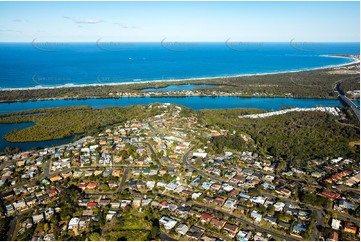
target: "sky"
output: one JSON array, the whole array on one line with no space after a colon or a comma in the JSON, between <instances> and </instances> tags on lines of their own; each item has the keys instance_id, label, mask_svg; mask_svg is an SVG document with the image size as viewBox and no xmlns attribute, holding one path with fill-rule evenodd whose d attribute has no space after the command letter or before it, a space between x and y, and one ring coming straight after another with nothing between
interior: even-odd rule
<instances>
[{"instance_id":1,"label":"sky","mask_svg":"<svg viewBox=\"0 0 361 242\"><path fill-rule=\"evenodd\" d=\"M353 2L0 2L0 42L31 42L35 40L40 41L65 42L92 42L97 40L127 42L127 41L156 42L166 39L168 41L200 41L223 42L229 39L233 41L268 42L308 41L317 42L359 42L360 36L360 4L358 0Z\"/></svg>"}]
</instances>

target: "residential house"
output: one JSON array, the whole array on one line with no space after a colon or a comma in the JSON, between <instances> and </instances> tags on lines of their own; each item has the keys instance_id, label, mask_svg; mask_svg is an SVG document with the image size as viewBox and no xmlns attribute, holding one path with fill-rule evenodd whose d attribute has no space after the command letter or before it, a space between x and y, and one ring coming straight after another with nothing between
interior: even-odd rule
<instances>
[{"instance_id":1,"label":"residential house","mask_svg":"<svg viewBox=\"0 0 361 242\"><path fill-rule=\"evenodd\" d=\"M226 223L224 227L224 230L228 232L228 236L232 238L234 238L238 231L238 226L234 224Z\"/></svg>"},{"instance_id":2,"label":"residential house","mask_svg":"<svg viewBox=\"0 0 361 242\"><path fill-rule=\"evenodd\" d=\"M256 232L253 238L254 241L268 241L268 237L267 239L262 233L258 232Z\"/></svg>"},{"instance_id":3,"label":"residential house","mask_svg":"<svg viewBox=\"0 0 361 242\"><path fill-rule=\"evenodd\" d=\"M221 229L225 226L226 222L225 220L220 220L216 218L213 218L210 222L210 224L220 230Z\"/></svg>"},{"instance_id":4,"label":"residential house","mask_svg":"<svg viewBox=\"0 0 361 242\"><path fill-rule=\"evenodd\" d=\"M87 189L93 189L97 188L97 183L93 182L89 182L87 185Z\"/></svg>"},{"instance_id":5,"label":"residential house","mask_svg":"<svg viewBox=\"0 0 361 242\"><path fill-rule=\"evenodd\" d=\"M279 194L284 196L288 197L293 193L289 190L284 188L277 188L276 190L275 188L275 192Z\"/></svg>"},{"instance_id":6,"label":"residential house","mask_svg":"<svg viewBox=\"0 0 361 242\"><path fill-rule=\"evenodd\" d=\"M87 228L87 224L85 220L83 219L82 218L79 222L78 226L79 230L85 230Z\"/></svg>"},{"instance_id":7,"label":"residential house","mask_svg":"<svg viewBox=\"0 0 361 242\"><path fill-rule=\"evenodd\" d=\"M15 202L14 201L13 206L16 211L20 211L26 209L27 207L26 203L23 201L18 201L20 202Z\"/></svg>"},{"instance_id":8,"label":"residential house","mask_svg":"<svg viewBox=\"0 0 361 242\"><path fill-rule=\"evenodd\" d=\"M339 200L338 203L338 207L342 209L344 209L355 210L355 206L354 203L346 201L347 200Z\"/></svg>"},{"instance_id":9,"label":"residential house","mask_svg":"<svg viewBox=\"0 0 361 242\"><path fill-rule=\"evenodd\" d=\"M239 205L238 204L237 209L238 211L245 215L249 212L249 209L246 207Z\"/></svg>"},{"instance_id":10,"label":"residential house","mask_svg":"<svg viewBox=\"0 0 361 242\"><path fill-rule=\"evenodd\" d=\"M168 217L164 216L163 215L159 221L159 223L163 225L164 226L166 230L171 230L177 223L177 221Z\"/></svg>"},{"instance_id":11,"label":"residential house","mask_svg":"<svg viewBox=\"0 0 361 242\"><path fill-rule=\"evenodd\" d=\"M15 210L12 204L7 205L5 207L7 217L8 216L15 214L16 211Z\"/></svg>"},{"instance_id":12,"label":"residential house","mask_svg":"<svg viewBox=\"0 0 361 242\"><path fill-rule=\"evenodd\" d=\"M64 172L60 175L64 178L63 179L69 178L67 177L72 177L73 173L72 175L72 171L67 171L69 172Z\"/></svg>"},{"instance_id":13,"label":"residential house","mask_svg":"<svg viewBox=\"0 0 361 242\"><path fill-rule=\"evenodd\" d=\"M133 200L133 204L132 202L133 207L138 208L141 206L141 200L143 200L139 197L135 197Z\"/></svg>"},{"instance_id":14,"label":"residential house","mask_svg":"<svg viewBox=\"0 0 361 242\"><path fill-rule=\"evenodd\" d=\"M68 230L74 229L78 228L79 222L79 218L75 217L73 219L72 217L68 225Z\"/></svg>"},{"instance_id":15,"label":"residential house","mask_svg":"<svg viewBox=\"0 0 361 242\"><path fill-rule=\"evenodd\" d=\"M215 203L220 206L223 206L225 202L225 198L220 197L216 197L214 200Z\"/></svg>"},{"instance_id":16,"label":"residential house","mask_svg":"<svg viewBox=\"0 0 361 242\"><path fill-rule=\"evenodd\" d=\"M300 234L306 232L307 228L307 226L305 224L297 222L295 222L293 228L293 233L298 234Z\"/></svg>"},{"instance_id":17,"label":"residential house","mask_svg":"<svg viewBox=\"0 0 361 242\"><path fill-rule=\"evenodd\" d=\"M52 189L48 191L48 194L50 198L55 196L59 193L58 192L56 189Z\"/></svg>"},{"instance_id":18,"label":"residential house","mask_svg":"<svg viewBox=\"0 0 361 242\"><path fill-rule=\"evenodd\" d=\"M337 219L334 219L333 217L331 224L332 229L336 230L340 230L339 229L341 225L341 221Z\"/></svg>"},{"instance_id":19,"label":"residential house","mask_svg":"<svg viewBox=\"0 0 361 242\"><path fill-rule=\"evenodd\" d=\"M274 190L275 188L276 187L272 184L267 182L265 182L261 185L265 188L264 189Z\"/></svg>"},{"instance_id":20,"label":"residential house","mask_svg":"<svg viewBox=\"0 0 361 242\"><path fill-rule=\"evenodd\" d=\"M111 208L115 208L116 209L120 208L120 204L122 203L118 202L112 202L110 203L111 207Z\"/></svg>"},{"instance_id":21,"label":"residential house","mask_svg":"<svg viewBox=\"0 0 361 242\"><path fill-rule=\"evenodd\" d=\"M98 205L103 206L105 206L110 204L110 199L100 199L98 203Z\"/></svg>"},{"instance_id":22,"label":"residential house","mask_svg":"<svg viewBox=\"0 0 361 242\"><path fill-rule=\"evenodd\" d=\"M93 210L83 210L82 215L84 217L92 217L94 214Z\"/></svg>"},{"instance_id":23,"label":"residential house","mask_svg":"<svg viewBox=\"0 0 361 242\"><path fill-rule=\"evenodd\" d=\"M228 209L233 211L233 210L237 208L237 200L230 198L228 199L227 200L223 206L223 208Z\"/></svg>"},{"instance_id":24,"label":"residential house","mask_svg":"<svg viewBox=\"0 0 361 242\"><path fill-rule=\"evenodd\" d=\"M163 200L165 201L161 201L163 202L159 203L158 208L161 210L165 208L168 208L169 205L167 201Z\"/></svg>"},{"instance_id":25,"label":"residential house","mask_svg":"<svg viewBox=\"0 0 361 242\"><path fill-rule=\"evenodd\" d=\"M187 233L189 229L187 225L185 224L179 224L175 230L176 230L176 232L183 236L187 234L185 233Z\"/></svg>"},{"instance_id":26,"label":"residential house","mask_svg":"<svg viewBox=\"0 0 361 242\"><path fill-rule=\"evenodd\" d=\"M176 204L172 203L170 204L168 204L168 209L172 212L174 212L177 208L178 206Z\"/></svg>"},{"instance_id":27,"label":"residential house","mask_svg":"<svg viewBox=\"0 0 361 242\"><path fill-rule=\"evenodd\" d=\"M199 240L203 234L205 230L202 228L194 225L193 224L187 232L186 235L187 236L192 240Z\"/></svg>"},{"instance_id":28,"label":"residential house","mask_svg":"<svg viewBox=\"0 0 361 242\"><path fill-rule=\"evenodd\" d=\"M10 190L12 191L10 191L3 193L2 198L6 200L7 200L14 196L15 195L14 191Z\"/></svg>"},{"instance_id":29,"label":"residential house","mask_svg":"<svg viewBox=\"0 0 361 242\"><path fill-rule=\"evenodd\" d=\"M282 211L285 206L286 205L282 202L276 202L274 205L275 211L278 212Z\"/></svg>"},{"instance_id":30,"label":"residential house","mask_svg":"<svg viewBox=\"0 0 361 242\"><path fill-rule=\"evenodd\" d=\"M108 182L108 186L111 188L113 188L118 187L118 183L116 181L112 180Z\"/></svg>"},{"instance_id":31,"label":"residential house","mask_svg":"<svg viewBox=\"0 0 361 242\"><path fill-rule=\"evenodd\" d=\"M245 177L241 175L237 175L233 176L230 180L230 182L237 183L235 184L242 183L245 181Z\"/></svg>"},{"instance_id":32,"label":"residential house","mask_svg":"<svg viewBox=\"0 0 361 242\"><path fill-rule=\"evenodd\" d=\"M237 239L240 241L249 241L252 235L252 231L244 231L240 230L237 234Z\"/></svg>"},{"instance_id":33,"label":"residential house","mask_svg":"<svg viewBox=\"0 0 361 242\"><path fill-rule=\"evenodd\" d=\"M201 222L204 223L210 222L211 220L214 216L211 214L204 212L202 212L201 215Z\"/></svg>"},{"instance_id":34,"label":"residential house","mask_svg":"<svg viewBox=\"0 0 361 242\"><path fill-rule=\"evenodd\" d=\"M263 205L265 203L266 199L266 198L259 196L255 197L252 197L251 200L252 202L257 203Z\"/></svg>"},{"instance_id":35,"label":"residential house","mask_svg":"<svg viewBox=\"0 0 361 242\"><path fill-rule=\"evenodd\" d=\"M112 176L116 177L120 177L121 172L119 171L121 170L113 170L112 175Z\"/></svg>"},{"instance_id":36,"label":"residential house","mask_svg":"<svg viewBox=\"0 0 361 242\"><path fill-rule=\"evenodd\" d=\"M344 232L350 233L355 235L357 231L357 227L353 225L353 224L349 222L345 222L344 226L343 231Z\"/></svg>"},{"instance_id":37,"label":"residential house","mask_svg":"<svg viewBox=\"0 0 361 242\"><path fill-rule=\"evenodd\" d=\"M160 205L159 201L153 200L151 203L152 208L153 207L157 207L155 208L159 207L159 203Z\"/></svg>"},{"instance_id":38,"label":"residential house","mask_svg":"<svg viewBox=\"0 0 361 242\"><path fill-rule=\"evenodd\" d=\"M337 232L333 231L329 234L329 235L327 239L327 241L338 241L339 240L339 236Z\"/></svg>"},{"instance_id":39,"label":"residential house","mask_svg":"<svg viewBox=\"0 0 361 242\"><path fill-rule=\"evenodd\" d=\"M320 193L319 194L319 195L327 198L331 200L334 200L339 198L340 196L340 194L329 192L325 190Z\"/></svg>"},{"instance_id":40,"label":"residential house","mask_svg":"<svg viewBox=\"0 0 361 242\"><path fill-rule=\"evenodd\" d=\"M78 186L80 189L85 190L87 186L87 184L83 182L82 184L81 182Z\"/></svg>"},{"instance_id":41,"label":"residential house","mask_svg":"<svg viewBox=\"0 0 361 242\"><path fill-rule=\"evenodd\" d=\"M44 221L44 217L43 213L38 214L32 215L33 223L36 224L42 221L43 219Z\"/></svg>"},{"instance_id":42,"label":"residential house","mask_svg":"<svg viewBox=\"0 0 361 242\"><path fill-rule=\"evenodd\" d=\"M38 202L44 204L48 202L49 200L49 195L46 193L44 194L37 195Z\"/></svg>"},{"instance_id":43,"label":"residential house","mask_svg":"<svg viewBox=\"0 0 361 242\"><path fill-rule=\"evenodd\" d=\"M289 230L291 225L288 223L284 223L286 222L279 221L278 223L278 227L283 229L287 231Z\"/></svg>"},{"instance_id":44,"label":"residential house","mask_svg":"<svg viewBox=\"0 0 361 242\"><path fill-rule=\"evenodd\" d=\"M115 211L110 210L107 214L106 217L106 221L108 221L112 220L112 218L118 213Z\"/></svg>"},{"instance_id":45,"label":"residential house","mask_svg":"<svg viewBox=\"0 0 361 242\"><path fill-rule=\"evenodd\" d=\"M88 203L90 200L88 199L82 198L84 199L79 199L78 201L78 205L81 206L86 207Z\"/></svg>"},{"instance_id":46,"label":"residential house","mask_svg":"<svg viewBox=\"0 0 361 242\"><path fill-rule=\"evenodd\" d=\"M97 208L98 204L97 202L88 202L87 205L87 209L93 209Z\"/></svg>"},{"instance_id":47,"label":"residential house","mask_svg":"<svg viewBox=\"0 0 361 242\"><path fill-rule=\"evenodd\" d=\"M300 218L302 220L308 220L310 217L311 212L309 211L303 210L299 210L298 213L298 218Z\"/></svg>"},{"instance_id":48,"label":"residential house","mask_svg":"<svg viewBox=\"0 0 361 242\"><path fill-rule=\"evenodd\" d=\"M250 214L251 218L253 218L257 223L261 222L263 216L261 216L263 215L257 212L259 211L254 210L251 212L251 216Z\"/></svg>"},{"instance_id":49,"label":"residential house","mask_svg":"<svg viewBox=\"0 0 361 242\"><path fill-rule=\"evenodd\" d=\"M252 197L244 193L240 193L239 196L241 198L247 200L251 198Z\"/></svg>"},{"instance_id":50,"label":"residential house","mask_svg":"<svg viewBox=\"0 0 361 242\"><path fill-rule=\"evenodd\" d=\"M147 206L152 202L152 199L148 199L150 198L146 199L142 199L142 204L141 205L142 207Z\"/></svg>"},{"instance_id":51,"label":"residential house","mask_svg":"<svg viewBox=\"0 0 361 242\"><path fill-rule=\"evenodd\" d=\"M63 179L61 176L57 175L55 176L50 178L50 181L53 182L59 181Z\"/></svg>"},{"instance_id":52,"label":"residential house","mask_svg":"<svg viewBox=\"0 0 361 242\"><path fill-rule=\"evenodd\" d=\"M270 223L274 226L277 225L277 218L267 215L264 217L264 220Z\"/></svg>"},{"instance_id":53,"label":"residential house","mask_svg":"<svg viewBox=\"0 0 361 242\"><path fill-rule=\"evenodd\" d=\"M36 204L37 202L37 200L35 196L33 196L31 197L25 198L24 201L26 202L27 206L31 207L32 206Z\"/></svg>"}]
</instances>

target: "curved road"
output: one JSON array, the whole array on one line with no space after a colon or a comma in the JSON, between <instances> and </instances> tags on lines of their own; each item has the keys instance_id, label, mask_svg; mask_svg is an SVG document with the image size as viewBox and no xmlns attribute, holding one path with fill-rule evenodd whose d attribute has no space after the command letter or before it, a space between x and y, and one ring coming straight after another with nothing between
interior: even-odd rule
<instances>
[{"instance_id":1,"label":"curved road","mask_svg":"<svg viewBox=\"0 0 361 242\"><path fill-rule=\"evenodd\" d=\"M354 112L359 122L360 120L360 110L351 100L341 93L341 91L339 87L340 85L344 80L340 80L335 83L334 91L338 93L341 100L346 106L352 108L350 109Z\"/></svg>"}]
</instances>

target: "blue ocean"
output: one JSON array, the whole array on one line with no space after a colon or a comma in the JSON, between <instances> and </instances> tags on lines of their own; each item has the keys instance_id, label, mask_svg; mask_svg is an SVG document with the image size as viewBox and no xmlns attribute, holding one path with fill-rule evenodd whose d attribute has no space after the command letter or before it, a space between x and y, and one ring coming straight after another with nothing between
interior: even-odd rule
<instances>
[{"instance_id":1,"label":"blue ocean","mask_svg":"<svg viewBox=\"0 0 361 242\"><path fill-rule=\"evenodd\" d=\"M38 87L48 87L70 85L121 83L162 80L217 77L305 70L349 63L353 61L352 59L331 57L326 55L349 54L360 54L359 43L244 43L240 42L212 43L186 43L161 41L161 43L128 43L106 42L99 40L95 43L65 43L39 42L35 40L30 43L0 43L0 89Z\"/></svg>"}]
</instances>

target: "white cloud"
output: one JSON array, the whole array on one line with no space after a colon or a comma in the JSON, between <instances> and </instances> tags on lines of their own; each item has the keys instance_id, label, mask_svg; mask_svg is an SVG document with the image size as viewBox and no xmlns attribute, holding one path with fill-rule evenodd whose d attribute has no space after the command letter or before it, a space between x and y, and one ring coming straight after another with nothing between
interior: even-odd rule
<instances>
[{"instance_id":1,"label":"white cloud","mask_svg":"<svg viewBox=\"0 0 361 242\"><path fill-rule=\"evenodd\" d=\"M95 24L103 22L102 20L92 19L77 19L79 20L74 20L75 23L80 24Z\"/></svg>"}]
</instances>

